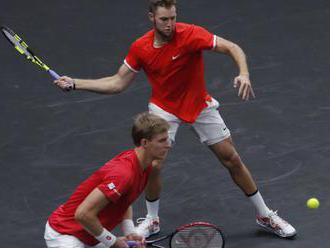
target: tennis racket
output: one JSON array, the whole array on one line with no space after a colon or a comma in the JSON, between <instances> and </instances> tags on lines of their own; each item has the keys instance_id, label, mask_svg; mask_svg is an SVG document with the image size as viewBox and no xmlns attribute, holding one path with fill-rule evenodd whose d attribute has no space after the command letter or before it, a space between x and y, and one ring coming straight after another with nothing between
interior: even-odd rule
<instances>
[{"instance_id":1,"label":"tennis racket","mask_svg":"<svg viewBox=\"0 0 330 248\"><path fill-rule=\"evenodd\" d=\"M146 242L147 246L162 248L165 248L162 246L157 244L157 243L166 239L169 239L169 247L172 248L225 248L225 241L224 236L220 228L212 224L205 222L194 222L189 224L178 227L175 231L168 235L152 240L147 240ZM134 248L134 241L130 241L129 246Z\"/></svg>"},{"instance_id":2,"label":"tennis racket","mask_svg":"<svg viewBox=\"0 0 330 248\"><path fill-rule=\"evenodd\" d=\"M19 53L23 55L30 61L49 73L54 79L58 79L60 76L54 71L49 68L46 64L41 61L41 59L36 56L25 42L13 31L9 28L5 26L1 26L1 31L6 38L14 47Z\"/></svg>"}]
</instances>

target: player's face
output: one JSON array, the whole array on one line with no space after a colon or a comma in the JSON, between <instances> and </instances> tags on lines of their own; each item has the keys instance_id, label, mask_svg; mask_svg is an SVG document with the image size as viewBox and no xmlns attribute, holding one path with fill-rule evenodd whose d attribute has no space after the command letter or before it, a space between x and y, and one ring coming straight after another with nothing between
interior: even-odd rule
<instances>
[{"instance_id":1,"label":"player's face","mask_svg":"<svg viewBox=\"0 0 330 248\"><path fill-rule=\"evenodd\" d=\"M175 30L176 18L177 14L176 13L176 8L177 7L173 6L169 8L163 7L158 7L155 11L154 13L149 13L149 17L152 22L153 22L154 28L158 34L160 34L162 38L166 39L170 39L173 35Z\"/></svg>"},{"instance_id":2,"label":"player's face","mask_svg":"<svg viewBox=\"0 0 330 248\"><path fill-rule=\"evenodd\" d=\"M168 134L168 132L163 132L165 133L158 134L156 135L151 139L147 141L148 145L147 146L148 153L149 153L153 160L161 160L165 159L167 155L170 148L171 148L171 143Z\"/></svg>"}]
</instances>

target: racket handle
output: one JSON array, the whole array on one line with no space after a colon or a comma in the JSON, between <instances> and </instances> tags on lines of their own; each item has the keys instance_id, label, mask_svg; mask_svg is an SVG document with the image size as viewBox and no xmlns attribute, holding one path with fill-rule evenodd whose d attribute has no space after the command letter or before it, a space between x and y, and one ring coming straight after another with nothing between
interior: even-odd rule
<instances>
[{"instance_id":1,"label":"racket handle","mask_svg":"<svg viewBox=\"0 0 330 248\"><path fill-rule=\"evenodd\" d=\"M132 240L128 241L127 240L127 244L130 248L133 247L137 246L137 242Z\"/></svg>"},{"instance_id":2,"label":"racket handle","mask_svg":"<svg viewBox=\"0 0 330 248\"><path fill-rule=\"evenodd\" d=\"M48 71L51 76L55 79L56 79L56 80L60 78L60 76L54 71L50 69Z\"/></svg>"}]
</instances>

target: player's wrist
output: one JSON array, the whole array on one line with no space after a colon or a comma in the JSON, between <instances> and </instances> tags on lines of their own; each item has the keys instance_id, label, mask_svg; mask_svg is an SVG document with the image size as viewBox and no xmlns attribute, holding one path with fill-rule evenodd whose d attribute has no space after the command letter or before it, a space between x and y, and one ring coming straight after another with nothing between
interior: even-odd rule
<instances>
[{"instance_id":1,"label":"player's wrist","mask_svg":"<svg viewBox=\"0 0 330 248\"><path fill-rule=\"evenodd\" d=\"M249 77L249 73L240 73L239 76L248 77Z\"/></svg>"},{"instance_id":2,"label":"player's wrist","mask_svg":"<svg viewBox=\"0 0 330 248\"><path fill-rule=\"evenodd\" d=\"M121 224L121 228L124 235L127 236L131 234L136 233L135 227L134 223L132 219L124 219Z\"/></svg>"},{"instance_id":3,"label":"player's wrist","mask_svg":"<svg viewBox=\"0 0 330 248\"><path fill-rule=\"evenodd\" d=\"M72 90L76 90L76 80L74 79L72 79Z\"/></svg>"},{"instance_id":4,"label":"player's wrist","mask_svg":"<svg viewBox=\"0 0 330 248\"><path fill-rule=\"evenodd\" d=\"M111 247L116 243L117 239L118 238L109 231L104 228L103 228L102 232L99 236L95 236L96 239L102 243L107 247Z\"/></svg>"}]
</instances>

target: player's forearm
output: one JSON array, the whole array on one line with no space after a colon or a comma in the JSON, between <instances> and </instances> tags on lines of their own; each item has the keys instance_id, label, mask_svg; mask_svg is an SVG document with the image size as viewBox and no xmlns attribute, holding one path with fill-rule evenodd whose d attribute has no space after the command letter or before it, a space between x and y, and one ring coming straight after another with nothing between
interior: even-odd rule
<instances>
[{"instance_id":1,"label":"player's forearm","mask_svg":"<svg viewBox=\"0 0 330 248\"><path fill-rule=\"evenodd\" d=\"M107 94L115 94L119 93L125 89L120 85L118 76L114 74L114 76L102 78L100 79L74 79L75 83L75 89L78 90L85 90L98 93Z\"/></svg>"},{"instance_id":2,"label":"player's forearm","mask_svg":"<svg viewBox=\"0 0 330 248\"><path fill-rule=\"evenodd\" d=\"M90 213L85 213L82 211L77 211L75 215L75 219L83 226L85 230L89 232L90 234L94 236L98 236L102 233L103 229L103 227L98 218L97 215L94 215Z\"/></svg>"},{"instance_id":3,"label":"player's forearm","mask_svg":"<svg viewBox=\"0 0 330 248\"><path fill-rule=\"evenodd\" d=\"M107 247L113 247L117 242L117 237L108 230L103 227L97 216L97 214L89 212L85 212L82 210L78 210L75 215L75 219L83 226L85 230L95 237L96 239L102 243Z\"/></svg>"},{"instance_id":4,"label":"player's forearm","mask_svg":"<svg viewBox=\"0 0 330 248\"><path fill-rule=\"evenodd\" d=\"M234 60L238 67L240 76L241 75L249 75L249 74L246 57L245 54L241 48L236 44L230 41L225 39L218 36L216 38L216 46L214 50L219 53L223 53L229 55Z\"/></svg>"},{"instance_id":5,"label":"player's forearm","mask_svg":"<svg viewBox=\"0 0 330 248\"><path fill-rule=\"evenodd\" d=\"M125 219L132 219L133 217L133 210L132 206L130 206L125 213L123 217L123 221Z\"/></svg>"},{"instance_id":6,"label":"player's forearm","mask_svg":"<svg viewBox=\"0 0 330 248\"><path fill-rule=\"evenodd\" d=\"M233 59L237 65L239 70L239 74L242 75L246 75L248 76L249 74L247 62L245 54L241 48L237 45L235 44L233 44L229 47L228 52L228 53Z\"/></svg>"}]
</instances>

